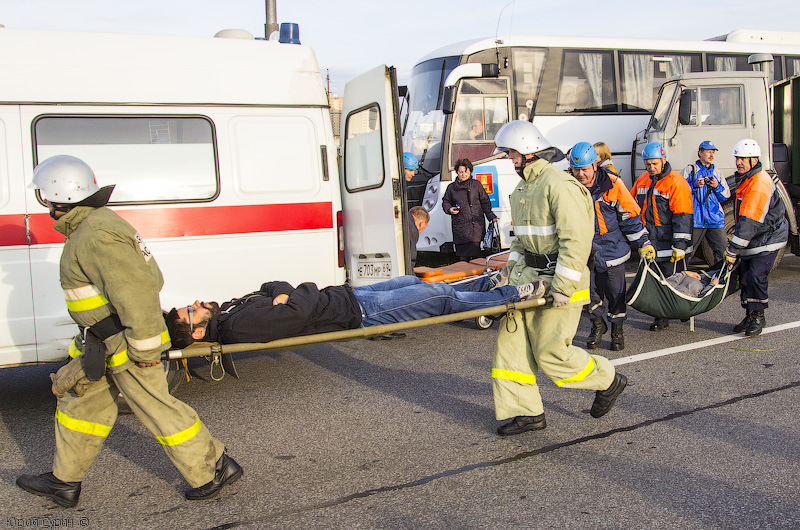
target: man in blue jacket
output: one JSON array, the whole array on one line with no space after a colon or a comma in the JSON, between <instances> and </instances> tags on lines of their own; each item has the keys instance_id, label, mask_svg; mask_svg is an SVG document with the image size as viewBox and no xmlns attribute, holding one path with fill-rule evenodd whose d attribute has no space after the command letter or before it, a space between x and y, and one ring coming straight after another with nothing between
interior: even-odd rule
<instances>
[{"instance_id":1,"label":"man in blue jacket","mask_svg":"<svg viewBox=\"0 0 800 530\"><path fill-rule=\"evenodd\" d=\"M717 150L716 146L712 142L707 140L699 144L698 160L684 168L683 174L692 189L694 215L693 220L692 247L697 251L704 236L713 252L713 264L723 259L727 245L727 235L725 227L725 215L722 208L721 203L730 198L731 192L725 178L721 176L713 164Z\"/></svg>"}]
</instances>

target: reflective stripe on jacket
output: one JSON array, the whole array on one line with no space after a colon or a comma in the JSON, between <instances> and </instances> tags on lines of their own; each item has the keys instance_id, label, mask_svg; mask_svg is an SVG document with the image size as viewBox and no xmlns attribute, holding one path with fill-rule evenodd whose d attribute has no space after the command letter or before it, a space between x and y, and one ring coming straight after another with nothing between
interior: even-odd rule
<instances>
[{"instance_id":1,"label":"reflective stripe on jacket","mask_svg":"<svg viewBox=\"0 0 800 530\"><path fill-rule=\"evenodd\" d=\"M692 190L694 215L694 228L725 228L725 215L720 203L730 198L731 192L725 178L721 176L712 164L706 168L699 160L683 169L683 175ZM699 187L694 184L699 177L706 177L713 178L719 183L715 189L707 183Z\"/></svg>"},{"instance_id":2,"label":"reflective stripe on jacket","mask_svg":"<svg viewBox=\"0 0 800 530\"><path fill-rule=\"evenodd\" d=\"M541 279L553 290L571 297L573 302L589 303L589 277L587 263L590 253L593 234L594 215L589 191L571 176L541 158L525 167L524 178L511 194L511 211L515 237L510 247L509 267L511 271L510 283L515 286ZM523 255L525 250L538 254L558 254L557 262L554 269L537 269L526 265Z\"/></svg>"},{"instance_id":3,"label":"reflective stripe on jacket","mask_svg":"<svg viewBox=\"0 0 800 530\"><path fill-rule=\"evenodd\" d=\"M107 338L105 342L112 365L119 367L127 365L127 359L121 354L126 351L131 361L152 362L160 358L160 353L169 346L169 338L160 305L159 292L163 284L162 274L150 252L133 227L108 208L76 207L58 220L53 227L66 236L60 263L60 278L70 315L79 326L89 327L113 313L118 315L125 330Z\"/></svg>"},{"instance_id":4,"label":"reflective stripe on jacket","mask_svg":"<svg viewBox=\"0 0 800 530\"><path fill-rule=\"evenodd\" d=\"M657 251L657 261L665 261L671 257L673 248L685 251L687 255L692 252L693 204L691 190L682 175L671 170L669 163L665 163L663 172L653 178L646 171L639 177L631 191L641 209L642 220L649 233L651 242Z\"/></svg>"},{"instance_id":5,"label":"reflective stripe on jacket","mask_svg":"<svg viewBox=\"0 0 800 530\"><path fill-rule=\"evenodd\" d=\"M608 268L624 263L630 256L630 243L636 243L640 248L649 240L649 236L641 221L640 209L619 176L601 167L597 168L595 185L589 189L594 201L595 221L595 231L593 244L600 249L595 253L595 270L602 272Z\"/></svg>"},{"instance_id":6,"label":"reflective stripe on jacket","mask_svg":"<svg viewBox=\"0 0 800 530\"><path fill-rule=\"evenodd\" d=\"M788 240L788 222L785 216L785 206L770 175L758 164L751 171L737 178L736 196L734 214L736 223L730 243L731 248L743 257L781 249Z\"/></svg>"}]
</instances>

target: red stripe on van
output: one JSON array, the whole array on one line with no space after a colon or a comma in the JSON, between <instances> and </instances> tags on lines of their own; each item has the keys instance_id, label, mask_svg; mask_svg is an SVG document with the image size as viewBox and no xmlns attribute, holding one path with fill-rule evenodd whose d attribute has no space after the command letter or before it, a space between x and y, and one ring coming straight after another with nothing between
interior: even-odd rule
<instances>
[{"instance_id":1,"label":"red stripe on van","mask_svg":"<svg viewBox=\"0 0 800 530\"><path fill-rule=\"evenodd\" d=\"M303 203L233 206L200 206L181 208L166 208L123 210L114 210L134 226L143 239L184 237L300 230L333 229L332 202L313 203ZM31 244L50 244L63 242L63 236L52 228L54 222L47 213L30 215ZM27 244L22 214L0 216L0 246L23 245Z\"/></svg>"}]
</instances>

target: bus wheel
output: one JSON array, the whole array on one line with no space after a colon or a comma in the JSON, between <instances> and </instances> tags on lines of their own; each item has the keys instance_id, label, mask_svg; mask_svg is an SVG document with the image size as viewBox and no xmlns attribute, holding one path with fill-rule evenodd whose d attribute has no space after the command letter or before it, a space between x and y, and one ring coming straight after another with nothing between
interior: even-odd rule
<instances>
[{"instance_id":1,"label":"bus wheel","mask_svg":"<svg viewBox=\"0 0 800 530\"><path fill-rule=\"evenodd\" d=\"M491 328L493 321L490 317L486 316L480 316L475 318L475 324L477 328L481 330L485 330Z\"/></svg>"},{"instance_id":2,"label":"bus wheel","mask_svg":"<svg viewBox=\"0 0 800 530\"><path fill-rule=\"evenodd\" d=\"M185 378L184 372L181 368L177 361L170 361L166 362L162 362L166 375L169 393L174 395L174 392ZM129 405L121 393L117 396L117 403L119 411L118 414L131 414L132 411Z\"/></svg>"}]
</instances>

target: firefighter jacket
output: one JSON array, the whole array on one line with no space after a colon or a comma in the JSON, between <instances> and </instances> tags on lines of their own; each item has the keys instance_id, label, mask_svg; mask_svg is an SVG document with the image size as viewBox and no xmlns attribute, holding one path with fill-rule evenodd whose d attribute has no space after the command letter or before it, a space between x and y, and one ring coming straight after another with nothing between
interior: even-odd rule
<instances>
[{"instance_id":1,"label":"firefighter jacket","mask_svg":"<svg viewBox=\"0 0 800 530\"><path fill-rule=\"evenodd\" d=\"M731 192L726 180L716 169L713 164L706 167L699 160L683 169L683 175L692 190L693 199L694 221L693 226L697 228L725 228L725 216L721 204L731 197ZM701 177L712 178L718 182L717 188L713 188L707 183L701 186L696 186L697 179Z\"/></svg>"},{"instance_id":2,"label":"firefighter jacket","mask_svg":"<svg viewBox=\"0 0 800 530\"><path fill-rule=\"evenodd\" d=\"M670 259L674 249L683 250L688 256L692 251L693 205L691 189L682 175L671 170L671 166L666 161L662 173L653 177L647 172L641 174L631 191L641 209L642 220L649 233L651 242L657 253L656 261L666 261Z\"/></svg>"},{"instance_id":3,"label":"firefighter jacket","mask_svg":"<svg viewBox=\"0 0 800 530\"><path fill-rule=\"evenodd\" d=\"M544 159L538 159L524 169L522 180L511 194L510 203L515 239L511 242L508 263L511 285L520 285L542 279L549 288L570 297L572 302L589 303L589 273L587 265L592 246L594 216L590 192L571 176L555 167ZM526 264L525 251L535 254L546 254L554 260L553 267L537 268Z\"/></svg>"},{"instance_id":4,"label":"firefighter jacket","mask_svg":"<svg viewBox=\"0 0 800 530\"><path fill-rule=\"evenodd\" d=\"M457 179L448 186L442 200L442 205L444 212L452 217L453 244L461 244L474 242L478 243L482 241L486 233L484 216L490 221L498 217L492 212L490 199L482 184L473 177L464 181ZM454 215L450 213L450 207L460 207L458 214Z\"/></svg>"},{"instance_id":5,"label":"firefighter jacket","mask_svg":"<svg viewBox=\"0 0 800 530\"><path fill-rule=\"evenodd\" d=\"M619 176L602 167L598 167L594 184L589 190L594 201L595 227L593 246L598 249L594 256L595 271L604 272L607 268L622 264L628 260L631 254L630 243L635 243L640 248L649 242L649 236L641 221L640 209Z\"/></svg>"},{"instance_id":6,"label":"firefighter jacket","mask_svg":"<svg viewBox=\"0 0 800 530\"><path fill-rule=\"evenodd\" d=\"M108 367L114 372L127 369L131 362L153 362L160 359L161 352L169 347L169 338L160 305L159 292L163 284L162 274L153 256L133 227L107 207L95 208L82 206L74 208L55 222L54 228L67 237L60 261L60 280L70 315L79 326L89 327L114 313L118 315L124 330L105 339ZM69 348L72 356L77 350L74 344Z\"/></svg>"},{"instance_id":7,"label":"firefighter jacket","mask_svg":"<svg viewBox=\"0 0 800 530\"><path fill-rule=\"evenodd\" d=\"M246 296L223 303L218 314L214 315L209 322L204 340L226 344L254 342L265 342L290 337L358 328L361 324L362 313L352 289L348 285L327 287L320 290L314 283L302 283L296 289L286 282L277 281L262 284L260 290ZM273 305L274 298L282 294L288 295L288 301L284 304Z\"/></svg>"},{"instance_id":8,"label":"firefighter jacket","mask_svg":"<svg viewBox=\"0 0 800 530\"><path fill-rule=\"evenodd\" d=\"M770 175L763 170L760 162L748 172L743 175L736 175L736 196L734 214L736 224L730 243L730 249L741 256L751 256L765 252L776 251L783 247L788 242L788 222L785 216L785 206Z\"/></svg>"}]
</instances>

